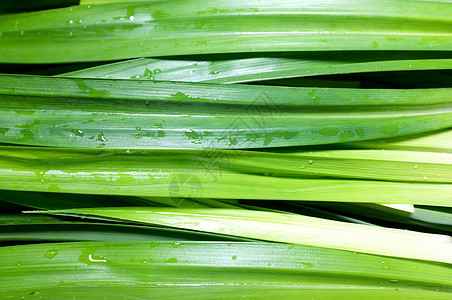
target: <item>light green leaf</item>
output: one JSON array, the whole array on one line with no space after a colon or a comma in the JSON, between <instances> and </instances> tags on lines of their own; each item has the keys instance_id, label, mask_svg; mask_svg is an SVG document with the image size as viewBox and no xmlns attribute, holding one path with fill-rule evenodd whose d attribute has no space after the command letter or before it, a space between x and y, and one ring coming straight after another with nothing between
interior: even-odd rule
<instances>
[{"instance_id":1,"label":"light green leaf","mask_svg":"<svg viewBox=\"0 0 452 300\"><path fill-rule=\"evenodd\" d=\"M187 229L280 242L299 244L390 256L434 261L452 264L452 237L444 235L425 234L419 232L355 224L334 221L298 215L267 212L260 211L217 209L194 209L129 207L131 208L107 208L60 210L49 211L44 213L95 217L168 226Z\"/></svg>"},{"instance_id":2,"label":"light green leaf","mask_svg":"<svg viewBox=\"0 0 452 300\"><path fill-rule=\"evenodd\" d=\"M440 131L420 134L411 136L399 137L385 139L365 141L346 144L350 146L361 148L375 148L407 150L426 151L433 151L451 153L452 151L452 130L450 129Z\"/></svg>"},{"instance_id":3,"label":"light green leaf","mask_svg":"<svg viewBox=\"0 0 452 300\"><path fill-rule=\"evenodd\" d=\"M452 69L452 59L434 59L435 52L422 54L406 52L379 52L370 54L365 52L346 52L342 53L314 52L300 53L286 57L259 57L210 61L195 61L183 60L144 58L119 62L61 74L59 77L129 79L192 82L225 83L240 83L276 79L311 76L371 72L414 70ZM435 54L440 58L443 54Z\"/></svg>"},{"instance_id":4,"label":"light green leaf","mask_svg":"<svg viewBox=\"0 0 452 300\"><path fill-rule=\"evenodd\" d=\"M44 242L67 241L148 241L166 241L170 240L187 241L251 241L249 239L227 236L219 234L206 233L180 229L106 223L84 222L67 221L49 216L4 214L6 215L0 215L0 242Z\"/></svg>"},{"instance_id":5,"label":"light green leaf","mask_svg":"<svg viewBox=\"0 0 452 300\"><path fill-rule=\"evenodd\" d=\"M372 289L368 288L358 289L348 289L340 288L336 289L326 288L316 288L312 289L301 287L267 286L215 286L177 287L108 287L102 286L100 287L72 287L41 289L35 289L26 291L14 292L9 292L1 295L6 299L31 299L39 297L39 299L62 300L71 299L75 297L79 297L86 300L97 300L101 298L108 300L123 300L158 299L191 299L196 300L209 299L228 299L226 300L247 298L256 299L274 299L284 295L284 299L313 299L352 300L359 300L367 298L386 299L390 300L411 299L415 300L420 299L428 299L432 300L441 299L450 299L450 294L441 292L412 290L386 289Z\"/></svg>"},{"instance_id":6,"label":"light green leaf","mask_svg":"<svg viewBox=\"0 0 452 300\"><path fill-rule=\"evenodd\" d=\"M410 154L413 161L393 161L384 155L378 155L373 151L369 151L369 158L365 160L365 151L359 150L358 156L346 158L335 158L335 152L331 150L331 157L297 153L291 154L224 150L220 151L168 150L86 150L27 147L0 147L0 175L3 189L10 190L157 197L163 197L177 206L177 201L184 198L194 205L203 199L245 199L280 200L337 201L371 203L418 204L451 206L452 195L451 168L447 161L435 161L434 154L423 156L424 152L416 153L406 153L406 159ZM447 154L437 154L449 159ZM393 172L394 168L400 168L399 172Z\"/></svg>"}]
</instances>

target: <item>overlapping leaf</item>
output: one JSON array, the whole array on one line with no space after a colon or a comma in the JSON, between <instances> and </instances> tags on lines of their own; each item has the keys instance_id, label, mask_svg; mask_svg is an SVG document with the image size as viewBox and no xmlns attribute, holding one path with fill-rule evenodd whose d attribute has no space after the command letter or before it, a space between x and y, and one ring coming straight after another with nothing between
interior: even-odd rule
<instances>
[{"instance_id":1,"label":"overlapping leaf","mask_svg":"<svg viewBox=\"0 0 452 300\"><path fill-rule=\"evenodd\" d=\"M313 145L386 138L443 129L452 126L452 104L449 98L451 89L417 89L413 90L300 88L278 87L272 86L222 85L119 80L51 78L47 77L1 75L0 81L0 142L44 146L129 149L146 148L192 148L196 149L215 148L250 148Z\"/></svg>"}]
</instances>

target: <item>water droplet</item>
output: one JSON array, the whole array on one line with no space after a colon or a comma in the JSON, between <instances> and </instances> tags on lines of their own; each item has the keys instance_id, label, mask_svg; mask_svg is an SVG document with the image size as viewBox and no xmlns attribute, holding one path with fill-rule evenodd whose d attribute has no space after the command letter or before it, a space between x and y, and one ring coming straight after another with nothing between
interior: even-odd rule
<instances>
[{"instance_id":1,"label":"water droplet","mask_svg":"<svg viewBox=\"0 0 452 300\"><path fill-rule=\"evenodd\" d=\"M22 36L26 35L25 34L25 33L22 29L20 32L21 37Z\"/></svg>"},{"instance_id":2,"label":"water droplet","mask_svg":"<svg viewBox=\"0 0 452 300\"><path fill-rule=\"evenodd\" d=\"M414 167L414 169L417 169L418 167L417 163Z\"/></svg>"},{"instance_id":3,"label":"water droplet","mask_svg":"<svg viewBox=\"0 0 452 300\"><path fill-rule=\"evenodd\" d=\"M72 37L73 37L73 32L69 32L69 36Z\"/></svg>"},{"instance_id":4,"label":"water droplet","mask_svg":"<svg viewBox=\"0 0 452 300\"><path fill-rule=\"evenodd\" d=\"M69 24L73 24L73 20L69 20L68 24L69 22Z\"/></svg>"},{"instance_id":5,"label":"water droplet","mask_svg":"<svg viewBox=\"0 0 452 300\"><path fill-rule=\"evenodd\" d=\"M182 244L179 242L173 242L172 245L173 248L177 248Z\"/></svg>"},{"instance_id":6,"label":"water droplet","mask_svg":"<svg viewBox=\"0 0 452 300\"><path fill-rule=\"evenodd\" d=\"M309 165L310 164L313 164L313 160L308 160Z\"/></svg>"},{"instance_id":7,"label":"water droplet","mask_svg":"<svg viewBox=\"0 0 452 300\"><path fill-rule=\"evenodd\" d=\"M84 135L82 131L80 130L75 129L71 131L73 132L71 133L73 133L77 136L82 137L84 137Z\"/></svg>"},{"instance_id":8,"label":"water droplet","mask_svg":"<svg viewBox=\"0 0 452 300\"><path fill-rule=\"evenodd\" d=\"M141 127L135 127L136 130L139 131L141 130Z\"/></svg>"},{"instance_id":9,"label":"water droplet","mask_svg":"<svg viewBox=\"0 0 452 300\"><path fill-rule=\"evenodd\" d=\"M426 176L424 176L423 179L426 180L429 178Z\"/></svg>"},{"instance_id":10,"label":"water droplet","mask_svg":"<svg viewBox=\"0 0 452 300\"><path fill-rule=\"evenodd\" d=\"M106 258L101 256L97 257L94 257L93 254L89 254L88 258L90 262L107 262Z\"/></svg>"},{"instance_id":11,"label":"water droplet","mask_svg":"<svg viewBox=\"0 0 452 300\"><path fill-rule=\"evenodd\" d=\"M101 133L98 135L98 139L96 140L101 141L107 142L108 141L104 135L105 134Z\"/></svg>"},{"instance_id":12,"label":"water droplet","mask_svg":"<svg viewBox=\"0 0 452 300\"><path fill-rule=\"evenodd\" d=\"M234 254L232 257L233 260L236 260L237 258L236 254L235 256Z\"/></svg>"},{"instance_id":13,"label":"water droplet","mask_svg":"<svg viewBox=\"0 0 452 300\"><path fill-rule=\"evenodd\" d=\"M56 249L51 249L53 250L48 250L43 257L45 258L52 259L60 252Z\"/></svg>"},{"instance_id":14,"label":"water droplet","mask_svg":"<svg viewBox=\"0 0 452 300\"><path fill-rule=\"evenodd\" d=\"M293 244L289 244L289 250L293 248L295 246Z\"/></svg>"},{"instance_id":15,"label":"water droplet","mask_svg":"<svg viewBox=\"0 0 452 300\"><path fill-rule=\"evenodd\" d=\"M135 20L134 19L134 16L130 16L129 19L131 21Z\"/></svg>"},{"instance_id":16,"label":"water droplet","mask_svg":"<svg viewBox=\"0 0 452 300\"><path fill-rule=\"evenodd\" d=\"M396 279L391 279L390 282L393 283L397 283L400 281Z\"/></svg>"}]
</instances>

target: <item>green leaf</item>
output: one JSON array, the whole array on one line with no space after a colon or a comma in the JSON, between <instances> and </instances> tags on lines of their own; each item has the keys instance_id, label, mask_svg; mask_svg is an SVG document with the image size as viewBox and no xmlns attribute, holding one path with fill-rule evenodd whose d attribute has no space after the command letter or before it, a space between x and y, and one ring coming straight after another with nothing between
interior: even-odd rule
<instances>
[{"instance_id":1,"label":"green leaf","mask_svg":"<svg viewBox=\"0 0 452 300\"><path fill-rule=\"evenodd\" d=\"M312 202L307 204L307 205L330 212L351 216L355 218L369 220L374 223L377 220L386 222L385 226L394 226L395 223L398 228L409 228L413 230L425 231L427 230L447 234L452 234L452 213L437 211L416 206L414 212L410 213L401 213L396 211L385 209L381 209L381 206L377 206L372 204L325 202Z\"/></svg>"},{"instance_id":2,"label":"green leaf","mask_svg":"<svg viewBox=\"0 0 452 300\"><path fill-rule=\"evenodd\" d=\"M197 149L214 148L253 148L310 145L348 142L407 135L452 127L452 104L450 100L451 88L402 90L392 89L361 89L293 88L288 87L182 83L95 79L76 79L30 76L0 75L0 143L10 143L45 146L91 148L193 148Z\"/></svg>"},{"instance_id":3,"label":"green leaf","mask_svg":"<svg viewBox=\"0 0 452 300\"><path fill-rule=\"evenodd\" d=\"M44 289L36 289L25 291L3 293L4 299L32 299L38 297L40 299L61 300L72 299L75 297L88 300L108 299L117 300L160 299L191 299L195 300L208 299L240 299L244 298L259 299L274 299L283 296L287 299L320 299L347 300L354 299L359 300L367 298L388 299L429 299L433 300L440 299L450 299L450 294L441 292L412 290L386 289L372 289L368 288L358 289L348 289L340 288L336 289L326 288L316 288L312 289L301 287L267 286L229 286L163 287L110 287L103 286L99 287L69 287Z\"/></svg>"},{"instance_id":4,"label":"green leaf","mask_svg":"<svg viewBox=\"0 0 452 300\"><path fill-rule=\"evenodd\" d=\"M386 290L389 295L398 295L395 289L423 292L451 292L452 287L450 283L451 269L448 265L401 259L305 246L281 244L260 243L192 242L163 242L106 243L63 243L5 247L0 248L0 278L2 282L2 292L16 295L22 292L42 291L48 295L46 288L62 294L64 289L74 296L79 295L75 289L99 288L102 292L114 287L122 295L129 290L140 299L146 294L164 297L169 294L160 288L178 288L182 291L190 287L195 289L187 292L201 297L205 292L204 288L215 287L221 299L221 288L232 288L227 290L231 296L241 295L250 289L251 293L269 289L319 289L320 295L332 295L345 290L356 290L368 295L363 289L377 293L381 289ZM140 293L128 288L149 288ZM87 289L79 296L84 299ZM296 295L303 291L291 291ZM206 298L211 294L209 288ZM237 290L232 287L244 287Z\"/></svg>"},{"instance_id":5,"label":"green leaf","mask_svg":"<svg viewBox=\"0 0 452 300\"><path fill-rule=\"evenodd\" d=\"M149 205L149 201L138 200L134 198L117 197L93 195L79 195L69 194L47 193L24 192L20 192L4 190L0 190L0 200L25 206L42 209L58 209L90 207L111 206L127 206L143 204Z\"/></svg>"},{"instance_id":6,"label":"green leaf","mask_svg":"<svg viewBox=\"0 0 452 300\"><path fill-rule=\"evenodd\" d=\"M371 72L413 70L452 69L452 59L436 59L433 55L442 55L434 53L380 52L370 54L365 52L347 52L335 53L310 52L300 53L287 57L259 57L210 61L202 61L144 58L113 63L57 75L63 77L90 78L131 79L190 82L229 83L240 83L267 80L311 76Z\"/></svg>"},{"instance_id":7,"label":"green leaf","mask_svg":"<svg viewBox=\"0 0 452 300\"><path fill-rule=\"evenodd\" d=\"M243 199L332 201L436 205L451 206L452 192L450 159L449 154L425 155L423 151L418 155L410 153L399 154L400 162L389 159L391 152L379 154L369 150L369 158L364 158L365 151L358 151L357 156L341 157L333 151L315 155L295 153L289 154L243 151L148 150L94 150L60 149L29 147L0 147L0 175L3 189L9 190L157 197L163 197L175 206L184 198L193 205L205 199ZM410 154L413 161L403 161L404 156L408 159ZM394 168L399 168L400 172L393 172ZM386 181L368 179L382 179Z\"/></svg>"},{"instance_id":8,"label":"green leaf","mask_svg":"<svg viewBox=\"0 0 452 300\"><path fill-rule=\"evenodd\" d=\"M219 234L206 233L180 229L130 225L106 223L82 222L67 221L49 216L29 215L20 215L8 214L6 215L0 215L0 242L44 242L67 241L156 241L180 240L178 241L251 241L249 239L227 236Z\"/></svg>"},{"instance_id":9,"label":"green leaf","mask_svg":"<svg viewBox=\"0 0 452 300\"><path fill-rule=\"evenodd\" d=\"M442 130L443 131L419 134L411 136L399 137L367 141L363 141L355 143L350 143L346 145L361 148L376 148L405 150L426 151L431 151L451 153L452 151L452 129Z\"/></svg>"},{"instance_id":10,"label":"green leaf","mask_svg":"<svg viewBox=\"0 0 452 300\"><path fill-rule=\"evenodd\" d=\"M196 209L125 207L123 208L108 208L86 209L56 210L42 213L67 215L88 216L94 218L98 217L102 218L160 225L257 239L322 247L397 257L426 260L448 263L452 263L452 237L444 235L425 234L419 232L340 222L298 215L257 211L226 209Z\"/></svg>"},{"instance_id":11,"label":"green leaf","mask_svg":"<svg viewBox=\"0 0 452 300\"><path fill-rule=\"evenodd\" d=\"M106 5L85 5L68 8L0 16L0 28L2 44L0 63L53 63L108 60L143 57L209 53L265 52L278 51L399 50L443 50L450 51L452 46L451 25L452 5L448 2L401 0L396 3L389 0L373 1L369 0L314 2L308 0L268 1L253 0L234 2L215 0L184 0L151 2L121 3Z\"/></svg>"},{"instance_id":12,"label":"green leaf","mask_svg":"<svg viewBox=\"0 0 452 300\"><path fill-rule=\"evenodd\" d=\"M13 225L27 225L50 224L61 224L62 220L57 217L41 215L34 215L12 214L0 214L0 229L4 226Z\"/></svg>"}]
</instances>

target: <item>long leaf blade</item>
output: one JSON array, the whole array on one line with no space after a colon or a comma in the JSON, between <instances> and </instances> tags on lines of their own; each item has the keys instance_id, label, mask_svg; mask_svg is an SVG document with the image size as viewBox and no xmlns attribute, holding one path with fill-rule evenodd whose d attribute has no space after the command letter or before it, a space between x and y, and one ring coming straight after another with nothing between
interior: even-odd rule
<instances>
[{"instance_id":1,"label":"long leaf blade","mask_svg":"<svg viewBox=\"0 0 452 300\"><path fill-rule=\"evenodd\" d=\"M424 233L340 222L298 215L286 214L258 211L218 209L188 209L166 208L100 208L96 209L80 209L48 211L44 213L98 217L142 223L156 224L180 228L239 236L265 240L314 246L407 258L435 261L452 264L452 237L443 235L426 234Z\"/></svg>"},{"instance_id":2,"label":"long leaf blade","mask_svg":"<svg viewBox=\"0 0 452 300\"><path fill-rule=\"evenodd\" d=\"M448 128L452 126L452 104L449 98L451 89L420 89L412 90L300 88L190 83L179 83L120 80L52 78L45 77L1 75L0 80L0 142L43 146L128 149L141 148L179 148L188 149L225 148L229 149L310 145L357 141L406 135Z\"/></svg>"},{"instance_id":3,"label":"long leaf blade","mask_svg":"<svg viewBox=\"0 0 452 300\"><path fill-rule=\"evenodd\" d=\"M134 196L165 197L174 204L181 198L189 199L194 203L205 198L212 199L237 199L335 201L398 204L451 205L450 165L445 161L434 161L434 154L430 157L419 155L417 160L411 161L371 160L338 158L322 156L317 155L283 154L259 152L215 151L208 152L187 150L172 151L162 150L147 151L141 150L78 150L25 147L0 147L0 177L2 181L2 188L9 190ZM380 171L370 172L360 165L371 164ZM392 165L400 168L400 174L392 174ZM446 154L439 154L440 158L447 158ZM431 179L422 176L433 174ZM382 154L376 157L382 159Z\"/></svg>"},{"instance_id":4,"label":"long leaf blade","mask_svg":"<svg viewBox=\"0 0 452 300\"><path fill-rule=\"evenodd\" d=\"M0 56L0 62L13 63L47 63L106 60L152 56L210 53L224 53L243 52L251 49L255 52L270 51L387 50L450 50L452 45L451 26L452 5L446 2L405 0L400 2L362 0L352 1L338 0L325 2L299 1L265 1L253 0L234 2L227 2L216 0L192 0L188 1L164 1L145 3L122 3L107 5L82 6L16 15L0 16L0 30L3 47Z\"/></svg>"},{"instance_id":5,"label":"long leaf blade","mask_svg":"<svg viewBox=\"0 0 452 300\"><path fill-rule=\"evenodd\" d=\"M210 61L167 60L150 58L144 58L103 65L62 74L57 76L64 77L88 78L133 79L167 81L194 82L223 83L239 83L288 78L298 77L369 72L430 70L452 69L452 59L436 59L432 58L422 59L410 59L410 53L386 53L370 55L366 53L346 53L335 54L314 52L303 55L299 54L291 58L281 57L263 57L239 59Z\"/></svg>"},{"instance_id":6,"label":"long leaf blade","mask_svg":"<svg viewBox=\"0 0 452 300\"><path fill-rule=\"evenodd\" d=\"M202 285L209 287L246 285L253 288L266 287L350 289L391 290L397 289L405 290L450 292L450 267L446 265L378 256L321 248L295 245L262 243L191 242L154 242L117 243L64 243L6 247L0 248L0 274L3 292L17 292L33 289L72 287L84 288L89 287L152 287L157 288L169 284L173 287L184 288Z\"/></svg>"}]
</instances>

